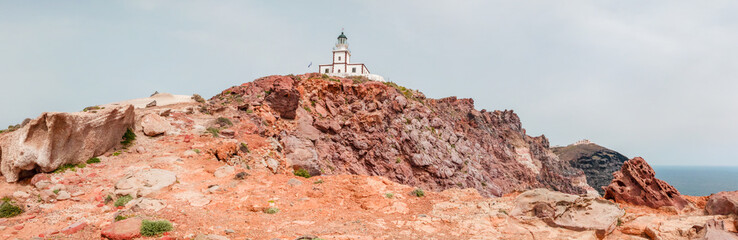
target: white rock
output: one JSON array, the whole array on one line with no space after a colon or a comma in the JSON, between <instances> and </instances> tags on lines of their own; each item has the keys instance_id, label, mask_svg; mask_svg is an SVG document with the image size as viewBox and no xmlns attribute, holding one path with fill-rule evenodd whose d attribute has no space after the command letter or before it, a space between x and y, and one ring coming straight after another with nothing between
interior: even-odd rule
<instances>
[{"instance_id":1,"label":"white rock","mask_svg":"<svg viewBox=\"0 0 738 240\"><path fill-rule=\"evenodd\" d=\"M24 191L17 191L13 193L13 197L16 198L20 198L24 199L30 197L30 194Z\"/></svg>"},{"instance_id":2,"label":"white rock","mask_svg":"<svg viewBox=\"0 0 738 240\"><path fill-rule=\"evenodd\" d=\"M141 120L141 124L143 131L146 136L154 136L166 133L172 127L170 123L160 116L156 114L150 113L143 116Z\"/></svg>"},{"instance_id":3,"label":"white rock","mask_svg":"<svg viewBox=\"0 0 738 240\"><path fill-rule=\"evenodd\" d=\"M161 169L144 169L132 174L130 174L116 182L114 193L120 195L130 195L134 197L145 196L158 191L175 183L177 179L175 173Z\"/></svg>"},{"instance_id":4,"label":"white rock","mask_svg":"<svg viewBox=\"0 0 738 240\"><path fill-rule=\"evenodd\" d=\"M222 178L234 173L235 172L235 168L233 166L229 165L225 165L216 169L215 173L214 171L214 176L218 178Z\"/></svg>"},{"instance_id":5,"label":"white rock","mask_svg":"<svg viewBox=\"0 0 738 240\"><path fill-rule=\"evenodd\" d=\"M187 201L192 206L199 207L204 206L210 203L210 199L206 196L200 193L192 191L188 191L184 192L178 193L174 195L175 198L181 201Z\"/></svg>"},{"instance_id":6,"label":"white rock","mask_svg":"<svg viewBox=\"0 0 738 240\"><path fill-rule=\"evenodd\" d=\"M64 200L69 199L71 198L71 194L69 192L62 190L63 191L59 191L57 196L56 197L57 200Z\"/></svg>"}]
</instances>

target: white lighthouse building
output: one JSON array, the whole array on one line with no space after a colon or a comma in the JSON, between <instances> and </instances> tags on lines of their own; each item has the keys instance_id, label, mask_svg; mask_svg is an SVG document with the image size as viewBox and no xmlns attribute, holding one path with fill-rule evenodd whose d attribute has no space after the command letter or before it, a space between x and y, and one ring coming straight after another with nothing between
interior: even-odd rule
<instances>
[{"instance_id":1,"label":"white lighthouse building","mask_svg":"<svg viewBox=\"0 0 738 240\"><path fill-rule=\"evenodd\" d=\"M384 81L383 77L375 74L371 74L365 64L361 63L350 63L351 53L348 47L347 37L342 32L337 39L338 39L332 52L333 58L332 64L319 65L319 72L325 74L332 76L344 77L353 76L363 76L371 80L378 81Z\"/></svg>"}]
</instances>

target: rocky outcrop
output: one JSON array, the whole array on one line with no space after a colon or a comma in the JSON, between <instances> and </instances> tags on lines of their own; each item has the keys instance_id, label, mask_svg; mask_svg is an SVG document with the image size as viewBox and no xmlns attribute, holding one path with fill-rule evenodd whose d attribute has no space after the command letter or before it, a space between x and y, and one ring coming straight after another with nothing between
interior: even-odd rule
<instances>
[{"instance_id":1,"label":"rocky outcrop","mask_svg":"<svg viewBox=\"0 0 738 240\"><path fill-rule=\"evenodd\" d=\"M0 171L8 182L14 182L28 173L29 175L35 172L50 172L65 164L73 164L83 162L92 157L100 155L118 144L126 130L134 126L134 108L130 105L120 107L100 109L93 112L61 113L44 113L21 128L11 133L0 135Z\"/></svg>"},{"instance_id":2,"label":"rocky outcrop","mask_svg":"<svg viewBox=\"0 0 738 240\"><path fill-rule=\"evenodd\" d=\"M517 115L510 110L500 111L475 110L473 99L459 99L455 97L440 99L426 99L422 93L392 84L355 79L329 78L315 73L298 76L270 76L227 89L210 99L204 111L215 113L237 108L237 118L247 120L247 124L255 126L262 138L279 138L279 150L287 161L314 174L355 174L384 176L398 182L438 191L454 187L476 188L484 196L498 196L513 191L544 187L568 193L582 193L592 189L581 181L585 178L582 171L572 167L550 151L548 141L544 136L534 137L526 135Z\"/></svg>"},{"instance_id":3,"label":"rocky outcrop","mask_svg":"<svg viewBox=\"0 0 738 240\"><path fill-rule=\"evenodd\" d=\"M662 180L655 178L655 172L643 158L637 157L623 163L620 171L614 173L612 182L608 186L604 187L605 193L604 198L637 205L642 205L654 208L672 206L680 210L689 204L687 200L682 197L677 189Z\"/></svg>"},{"instance_id":4,"label":"rocky outcrop","mask_svg":"<svg viewBox=\"0 0 738 240\"><path fill-rule=\"evenodd\" d=\"M582 144L574 144L563 147L555 147L550 149L563 161L569 162L575 168L580 169L584 172L588 184L598 191L599 195L604 195L604 191L602 187L609 185L613 177L613 173L619 170L623 164L628 158L617 152L598 145L593 143L584 143Z\"/></svg>"},{"instance_id":5,"label":"rocky outcrop","mask_svg":"<svg viewBox=\"0 0 738 240\"><path fill-rule=\"evenodd\" d=\"M714 194L710 196L704 209L710 214L717 215L723 215L738 214L738 191L733 191L731 192L721 192Z\"/></svg>"},{"instance_id":6,"label":"rocky outcrop","mask_svg":"<svg viewBox=\"0 0 738 240\"><path fill-rule=\"evenodd\" d=\"M619 218L623 216L625 212L612 202L597 198L591 197L584 197L552 191L545 189L537 189L527 191L519 195L515 200L515 206L510 215L520 218L541 218L550 225L569 229L577 231L583 231L594 230L599 238L601 238L613 231L617 225Z\"/></svg>"}]
</instances>

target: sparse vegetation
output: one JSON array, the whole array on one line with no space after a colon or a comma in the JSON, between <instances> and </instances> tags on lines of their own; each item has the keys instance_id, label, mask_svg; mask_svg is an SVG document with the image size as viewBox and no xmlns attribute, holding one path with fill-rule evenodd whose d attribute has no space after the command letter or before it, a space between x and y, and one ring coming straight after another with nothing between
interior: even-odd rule
<instances>
[{"instance_id":1,"label":"sparse vegetation","mask_svg":"<svg viewBox=\"0 0 738 240\"><path fill-rule=\"evenodd\" d=\"M418 197L424 197L425 193L423 192L425 191L419 188L417 188L411 192L411 195Z\"/></svg>"},{"instance_id":2,"label":"sparse vegetation","mask_svg":"<svg viewBox=\"0 0 738 240\"><path fill-rule=\"evenodd\" d=\"M88 164L100 163L101 161L98 157L94 157L89 159L85 162Z\"/></svg>"},{"instance_id":3,"label":"sparse vegetation","mask_svg":"<svg viewBox=\"0 0 738 240\"><path fill-rule=\"evenodd\" d=\"M275 214L279 212L279 209L275 207L269 207L271 208L266 208L264 211L265 213L270 214Z\"/></svg>"},{"instance_id":4,"label":"sparse vegetation","mask_svg":"<svg viewBox=\"0 0 738 240\"><path fill-rule=\"evenodd\" d=\"M53 193L57 195L59 194L57 193L59 193L61 189L57 189L53 190Z\"/></svg>"},{"instance_id":5,"label":"sparse vegetation","mask_svg":"<svg viewBox=\"0 0 738 240\"><path fill-rule=\"evenodd\" d=\"M125 206L126 204L132 200L133 200L133 197L129 195L124 195L126 196L122 196L117 199L114 204L115 207Z\"/></svg>"},{"instance_id":6,"label":"sparse vegetation","mask_svg":"<svg viewBox=\"0 0 738 240\"><path fill-rule=\"evenodd\" d=\"M222 127L231 126L233 125L232 121L230 119L223 117L219 117L218 119L217 117L216 123Z\"/></svg>"},{"instance_id":7,"label":"sparse vegetation","mask_svg":"<svg viewBox=\"0 0 738 240\"><path fill-rule=\"evenodd\" d=\"M22 213L24 211L23 210L20 206L16 205L14 201L7 197L3 197L1 201L0 206L0 218L8 218L16 216Z\"/></svg>"},{"instance_id":8,"label":"sparse vegetation","mask_svg":"<svg viewBox=\"0 0 738 240\"><path fill-rule=\"evenodd\" d=\"M91 107L87 107L83 109L83 112L89 112L87 111L96 112L95 110L104 109L98 106L89 106Z\"/></svg>"},{"instance_id":9,"label":"sparse vegetation","mask_svg":"<svg viewBox=\"0 0 738 240\"><path fill-rule=\"evenodd\" d=\"M419 100L414 97L413 90L412 90L396 84L397 83L391 82L384 82L385 85L395 88L395 89L406 97L406 98L414 100Z\"/></svg>"},{"instance_id":10,"label":"sparse vegetation","mask_svg":"<svg viewBox=\"0 0 738 240\"><path fill-rule=\"evenodd\" d=\"M112 153L112 156L118 156L122 153L119 151L115 151L117 152Z\"/></svg>"},{"instance_id":11,"label":"sparse vegetation","mask_svg":"<svg viewBox=\"0 0 738 240\"><path fill-rule=\"evenodd\" d=\"M218 128L208 127L210 128L207 128L206 132L210 133L214 137L219 137L220 131Z\"/></svg>"},{"instance_id":12,"label":"sparse vegetation","mask_svg":"<svg viewBox=\"0 0 738 240\"><path fill-rule=\"evenodd\" d=\"M201 96L198 94L192 94L194 95L190 98L192 99L199 103L205 103L205 99Z\"/></svg>"},{"instance_id":13,"label":"sparse vegetation","mask_svg":"<svg viewBox=\"0 0 738 240\"><path fill-rule=\"evenodd\" d=\"M200 150L198 149L193 149L193 150L195 153L200 154Z\"/></svg>"},{"instance_id":14,"label":"sparse vegetation","mask_svg":"<svg viewBox=\"0 0 738 240\"><path fill-rule=\"evenodd\" d=\"M509 215L507 211L503 209L498 210L499 213L502 213L506 215Z\"/></svg>"},{"instance_id":15,"label":"sparse vegetation","mask_svg":"<svg viewBox=\"0 0 738 240\"><path fill-rule=\"evenodd\" d=\"M143 220L142 223L140 231L143 236L156 236L161 234L165 232L171 231L173 229L172 225L169 221L165 220L151 221L147 220Z\"/></svg>"},{"instance_id":16,"label":"sparse vegetation","mask_svg":"<svg viewBox=\"0 0 738 240\"><path fill-rule=\"evenodd\" d=\"M402 158L401 157L397 157L396 159L396 163L401 163L402 162Z\"/></svg>"},{"instance_id":17,"label":"sparse vegetation","mask_svg":"<svg viewBox=\"0 0 738 240\"><path fill-rule=\"evenodd\" d=\"M119 215L117 215L114 219L115 221L119 221L124 220L128 218L129 218L129 216Z\"/></svg>"},{"instance_id":18,"label":"sparse vegetation","mask_svg":"<svg viewBox=\"0 0 738 240\"><path fill-rule=\"evenodd\" d=\"M309 106L303 106L304 109L308 112L312 112L312 111Z\"/></svg>"},{"instance_id":19,"label":"sparse vegetation","mask_svg":"<svg viewBox=\"0 0 738 240\"><path fill-rule=\"evenodd\" d=\"M317 184L321 184L325 182L321 179L318 180L312 183Z\"/></svg>"},{"instance_id":20,"label":"sparse vegetation","mask_svg":"<svg viewBox=\"0 0 738 240\"><path fill-rule=\"evenodd\" d=\"M77 167L83 168L84 167L82 164L78 165L72 164L65 164L59 167L51 173L62 173L68 170L75 171Z\"/></svg>"},{"instance_id":21,"label":"sparse vegetation","mask_svg":"<svg viewBox=\"0 0 738 240\"><path fill-rule=\"evenodd\" d=\"M104 204L107 204L113 201L113 197L111 195L107 195L105 199L104 200Z\"/></svg>"},{"instance_id":22,"label":"sparse vegetation","mask_svg":"<svg viewBox=\"0 0 738 240\"><path fill-rule=\"evenodd\" d=\"M134 140L136 139L136 135L135 134L131 128L128 128L122 137L122 141L120 142L123 146L123 148L127 148L132 145Z\"/></svg>"},{"instance_id":23,"label":"sparse vegetation","mask_svg":"<svg viewBox=\"0 0 738 240\"><path fill-rule=\"evenodd\" d=\"M242 152L249 153L250 151L250 150L247 144L242 142L241 144L240 142L240 149Z\"/></svg>"},{"instance_id":24,"label":"sparse vegetation","mask_svg":"<svg viewBox=\"0 0 738 240\"><path fill-rule=\"evenodd\" d=\"M311 176L309 172L307 170L300 168L301 169L294 170L294 175L306 178L310 178Z\"/></svg>"},{"instance_id":25,"label":"sparse vegetation","mask_svg":"<svg viewBox=\"0 0 738 240\"><path fill-rule=\"evenodd\" d=\"M385 197L389 199L395 198L394 197L395 194L393 193L385 193Z\"/></svg>"}]
</instances>

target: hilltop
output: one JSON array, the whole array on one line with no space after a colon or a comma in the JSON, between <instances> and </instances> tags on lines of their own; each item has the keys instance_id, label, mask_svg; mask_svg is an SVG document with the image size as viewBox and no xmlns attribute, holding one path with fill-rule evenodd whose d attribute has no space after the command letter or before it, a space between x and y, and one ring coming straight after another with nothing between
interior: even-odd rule
<instances>
[{"instance_id":1,"label":"hilltop","mask_svg":"<svg viewBox=\"0 0 738 240\"><path fill-rule=\"evenodd\" d=\"M0 171L6 181L0 181L0 215L0 234L3 238L142 239L591 239L677 239L735 235L736 223L731 203L737 196L726 193L710 198L683 197L670 185L653 177L653 170L640 158L625 162L608 187L611 200L600 198L588 184L586 174L552 152L545 136L527 136L517 115L511 111L476 110L472 99L428 99L420 92L386 82L369 81L362 78L338 78L317 74L290 76L269 76L226 89L208 100L196 95L189 99L167 97L167 103L149 104L163 95L126 102L93 106L77 113L46 113L0 135Z\"/></svg>"}]
</instances>

